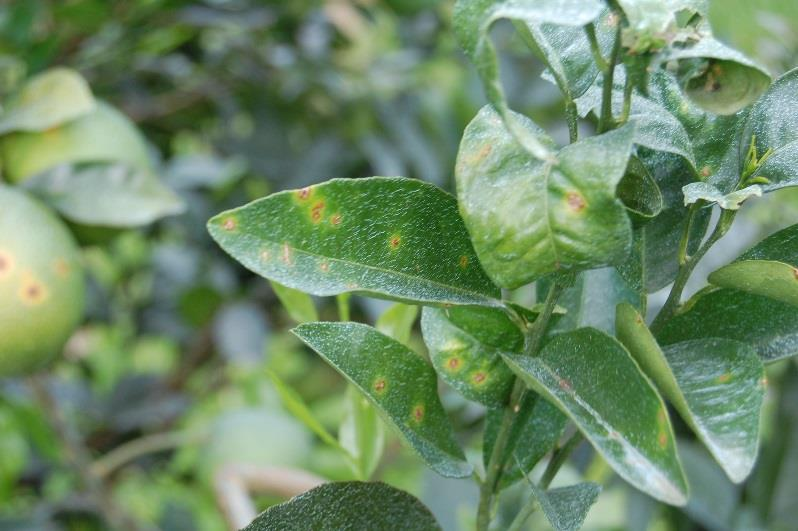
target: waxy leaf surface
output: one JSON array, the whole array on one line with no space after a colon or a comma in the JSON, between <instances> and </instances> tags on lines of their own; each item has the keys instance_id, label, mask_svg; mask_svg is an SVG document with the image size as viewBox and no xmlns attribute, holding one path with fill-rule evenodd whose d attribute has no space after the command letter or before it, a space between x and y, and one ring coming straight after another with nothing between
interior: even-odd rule
<instances>
[{"instance_id":1,"label":"waxy leaf surface","mask_svg":"<svg viewBox=\"0 0 798 531\"><path fill-rule=\"evenodd\" d=\"M331 482L312 489L283 503L269 507L242 531L300 531L332 529L401 529L411 531L437 531L441 529L431 512L417 499L408 493L379 482Z\"/></svg>"},{"instance_id":2,"label":"waxy leaf surface","mask_svg":"<svg viewBox=\"0 0 798 531\"><path fill-rule=\"evenodd\" d=\"M31 78L16 95L12 97L4 111L0 116L0 134L16 131L43 131L79 117L90 112L95 108L96 102L86 81L78 72L67 68L60 67L50 69Z\"/></svg>"},{"instance_id":3,"label":"waxy leaf surface","mask_svg":"<svg viewBox=\"0 0 798 531\"><path fill-rule=\"evenodd\" d=\"M469 307L455 307L444 309L425 307L422 313L421 328L433 366L443 380L467 398L488 405L501 405L507 401L515 377L501 358L500 351L520 351L523 347L524 338L518 327L500 310L491 308Z\"/></svg>"},{"instance_id":4,"label":"waxy leaf surface","mask_svg":"<svg viewBox=\"0 0 798 531\"><path fill-rule=\"evenodd\" d=\"M752 197L761 197L763 192L759 185L752 185L736 191L726 194L719 191L714 185L703 182L695 182L684 186L682 190L685 198L685 205L690 205L702 200L712 204L716 204L721 208L727 210L738 210L746 200Z\"/></svg>"},{"instance_id":5,"label":"waxy leaf surface","mask_svg":"<svg viewBox=\"0 0 798 531\"><path fill-rule=\"evenodd\" d=\"M716 285L760 295L790 304L798 307L798 225L794 225L773 234L744 253L732 263L710 274L709 281Z\"/></svg>"},{"instance_id":6,"label":"waxy leaf surface","mask_svg":"<svg viewBox=\"0 0 798 531\"><path fill-rule=\"evenodd\" d=\"M277 193L239 208L219 214L209 221L209 231L222 248L255 273L293 288L321 296L357 292L378 297L431 304L473 304L498 305L500 293L483 272L475 255L453 197L432 185L411 179L374 177L365 179L337 179L302 189Z\"/></svg>"},{"instance_id":7,"label":"waxy leaf surface","mask_svg":"<svg viewBox=\"0 0 798 531\"><path fill-rule=\"evenodd\" d=\"M597 18L605 6L598 0L459 0L455 5L453 20L454 28L460 44L475 66L482 80L486 96L506 125L507 130L515 137L521 147L535 158L546 160L552 160L552 150L541 137L521 123L518 116L510 111L499 76L499 65L497 55L490 37L490 29L495 22L501 19L506 19L523 23L540 24L547 23L579 27Z\"/></svg>"},{"instance_id":8,"label":"waxy leaf surface","mask_svg":"<svg viewBox=\"0 0 798 531\"><path fill-rule=\"evenodd\" d=\"M536 485L530 482L533 495L539 504L543 512L555 531L578 531L582 526L592 505L596 502L601 491L601 487L595 483L589 482L547 490L545 491Z\"/></svg>"},{"instance_id":9,"label":"waxy leaf surface","mask_svg":"<svg viewBox=\"0 0 798 531\"><path fill-rule=\"evenodd\" d=\"M688 340L714 337L731 339L751 345L756 350L763 362L767 363L798 355L798 313L794 306L761 296L735 290L722 288L723 289L709 289L698 294L686 304L686 310L670 319L656 335L659 344L664 346Z\"/></svg>"},{"instance_id":10,"label":"waxy leaf surface","mask_svg":"<svg viewBox=\"0 0 798 531\"><path fill-rule=\"evenodd\" d=\"M27 178L21 186L38 196L70 221L83 224L119 228L144 226L165 217L182 213L185 208L183 201L153 174L121 163L99 163L87 165L61 165Z\"/></svg>"},{"instance_id":11,"label":"waxy leaf surface","mask_svg":"<svg viewBox=\"0 0 798 531\"><path fill-rule=\"evenodd\" d=\"M689 340L671 345L661 349L647 327L641 315L631 306L623 304L617 308L617 336L667 399L671 401L685 421L689 424L733 481L741 482L749 475L755 463L758 451L760 418L763 395L764 367L752 347L734 340L715 338Z\"/></svg>"},{"instance_id":12,"label":"waxy leaf surface","mask_svg":"<svg viewBox=\"0 0 798 531\"><path fill-rule=\"evenodd\" d=\"M760 156L770 149L772 153L759 168L754 175L766 178L770 184L763 184L763 189L767 192L790 186L798 186L798 68L786 73L772 84L769 90L759 99L750 111L741 139L740 154L744 155L751 141L754 137L758 152Z\"/></svg>"},{"instance_id":13,"label":"waxy leaf surface","mask_svg":"<svg viewBox=\"0 0 798 531\"><path fill-rule=\"evenodd\" d=\"M470 475L472 471L454 437L451 425L437 394L437 379L434 369L417 354L395 340L366 325L355 323L318 322L300 325L292 331L367 396L431 468L443 476L452 477L464 477Z\"/></svg>"},{"instance_id":14,"label":"waxy leaf surface","mask_svg":"<svg viewBox=\"0 0 798 531\"><path fill-rule=\"evenodd\" d=\"M555 271L580 271L623 261L629 253L631 242L631 224L622 203L615 197L616 186L624 174L631 150L634 128L628 126L569 145L559 152L557 165L537 160L526 153L504 126L496 112L486 105L467 127L462 140L455 170L460 210L483 266L496 285L513 289ZM516 119L529 131L537 130L533 122L517 114Z\"/></svg>"},{"instance_id":15,"label":"waxy leaf surface","mask_svg":"<svg viewBox=\"0 0 798 531\"><path fill-rule=\"evenodd\" d=\"M532 392L527 392L522 401L521 406L513 419L506 449L513 455L507 460L505 470L500 481L499 488L506 488L530 473L540 460L556 447L565 429L568 419L556 406ZM486 417L483 446L483 461L488 464L505 410L504 408L489 408Z\"/></svg>"},{"instance_id":16,"label":"waxy leaf surface","mask_svg":"<svg viewBox=\"0 0 798 531\"><path fill-rule=\"evenodd\" d=\"M622 345L613 338L595 329L584 328L555 336L544 347L539 357L526 357L515 355L505 355L508 365L534 390L556 405L573 420L583 434L618 474L639 489L660 500L673 505L683 505L687 500L687 484L676 453L675 440L665 405L655 389Z\"/></svg>"}]
</instances>

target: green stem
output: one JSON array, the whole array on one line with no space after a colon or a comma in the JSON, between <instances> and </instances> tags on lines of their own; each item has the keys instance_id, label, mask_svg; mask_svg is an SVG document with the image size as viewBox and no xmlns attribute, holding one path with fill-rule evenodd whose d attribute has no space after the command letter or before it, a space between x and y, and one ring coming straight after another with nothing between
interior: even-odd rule
<instances>
[{"instance_id":1,"label":"green stem","mask_svg":"<svg viewBox=\"0 0 798 531\"><path fill-rule=\"evenodd\" d=\"M619 60L621 49L621 26L619 23L618 26L610 58L603 70L601 113L598 126L598 133L602 133L613 127L612 104L612 96L614 81L614 75L615 67Z\"/></svg>"},{"instance_id":2,"label":"green stem","mask_svg":"<svg viewBox=\"0 0 798 531\"><path fill-rule=\"evenodd\" d=\"M619 123L623 124L627 122L629 118L631 110L632 97L633 93L633 86L631 76L627 74L624 85L623 102L622 112L619 119Z\"/></svg>"},{"instance_id":3,"label":"green stem","mask_svg":"<svg viewBox=\"0 0 798 531\"><path fill-rule=\"evenodd\" d=\"M493 448L487 464L485 478L480 487L480 496L477 514L477 531L484 531L488 529L490 523L492 507L496 492L506 460L506 451L512 429L513 422L520 409L520 405L526 392L526 386L520 379L516 379L508 406L505 409ZM525 345L525 354L533 356L538 354L557 300L564 289L562 283L556 282L551 286L542 311L532 325L527 329Z\"/></svg>"},{"instance_id":4,"label":"green stem","mask_svg":"<svg viewBox=\"0 0 798 531\"><path fill-rule=\"evenodd\" d=\"M685 263L680 266L678 273L665 304L655 318L650 327L651 331L656 334L670 318L674 316L679 306L683 291L692 273L696 266L714 244L722 238L728 231L736 215L736 211L722 210L720 217L712 234L693 256L686 257Z\"/></svg>"},{"instance_id":5,"label":"green stem","mask_svg":"<svg viewBox=\"0 0 798 531\"><path fill-rule=\"evenodd\" d=\"M339 315L339 321L344 322L350 321L350 306L349 302L351 297L352 296L348 293L336 295L337 310Z\"/></svg>"},{"instance_id":6,"label":"green stem","mask_svg":"<svg viewBox=\"0 0 798 531\"><path fill-rule=\"evenodd\" d=\"M578 430L560 447L555 451L550 460L538 485L540 489L545 491L549 486L559 470L571 454L583 439L582 435ZM526 521L537 509L539 504L537 499L533 493L530 498L521 510L516 516L507 531L520 531Z\"/></svg>"},{"instance_id":7,"label":"green stem","mask_svg":"<svg viewBox=\"0 0 798 531\"><path fill-rule=\"evenodd\" d=\"M578 140L578 113L576 105L572 100L566 98L565 105L565 110L569 133L569 140L571 144Z\"/></svg>"},{"instance_id":8,"label":"green stem","mask_svg":"<svg viewBox=\"0 0 798 531\"><path fill-rule=\"evenodd\" d=\"M602 55L596 34L594 22L583 27L589 41L592 55L595 63L600 71L605 72L607 69L607 61Z\"/></svg>"}]
</instances>

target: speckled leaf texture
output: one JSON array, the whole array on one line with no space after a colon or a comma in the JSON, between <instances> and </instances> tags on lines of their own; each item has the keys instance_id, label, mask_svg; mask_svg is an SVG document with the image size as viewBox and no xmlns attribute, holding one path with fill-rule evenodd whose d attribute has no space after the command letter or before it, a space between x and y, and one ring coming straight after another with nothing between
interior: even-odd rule
<instances>
[{"instance_id":1,"label":"speckled leaf texture","mask_svg":"<svg viewBox=\"0 0 798 531\"><path fill-rule=\"evenodd\" d=\"M709 281L718 286L736 289L768 297L798 307L798 225L794 225L773 234L744 253L732 263L710 274Z\"/></svg>"},{"instance_id":2,"label":"speckled leaf texture","mask_svg":"<svg viewBox=\"0 0 798 531\"><path fill-rule=\"evenodd\" d=\"M499 67L497 55L490 38L490 29L495 22L501 19L507 19L523 23L538 24L547 23L579 27L596 19L600 14L604 6L599 0L459 0L455 5L453 19L454 29L461 46L474 64L482 80L488 101L493 105L509 131L517 140L522 148L538 159L549 160L552 154L550 147L520 122L517 115L510 112L499 77Z\"/></svg>"},{"instance_id":3,"label":"speckled leaf texture","mask_svg":"<svg viewBox=\"0 0 798 531\"><path fill-rule=\"evenodd\" d=\"M656 335L660 345L664 346L688 340L712 337L732 339L753 346L764 363L770 363L785 358L798 355L798 312L794 306L765 297L731 289L709 288L699 293L686 304L686 309L669 320Z\"/></svg>"},{"instance_id":4,"label":"speckled leaf texture","mask_svg":"<svg viewBox=\"0 0 798 531\"><path fill-rule=\"evenodd\" d=\"M750 111L743 133L740 154L744 155L753 137L755 136L758 153L763 155L769 148L774 151L754 175L767 178L771 183L762 186L766 192L790 186L798 186L798 69L794 69L781 76L757 102Z\"/></svg>"},{"instance_id":5,"label":"speckled leaf texture","mask_svg":"<svg viewBox=\"0 0 798 531\"><path fill-rule=\"evenodd\" d=\"M601 491L601 487L597 483L588 482L544 491L534 484L530 484L534 495L547 519L555 531L577 531L581 528L591 507L596 501Z\"/></svg>"},{"instance_id":6,"label":"speckled leaf texture","mask_svg":"<svg viewBox=\"0 0 798 531\"><path fill-rule=\"evenodd\" d=\"M614 338L592 328L584 328L555 336L543 349L539 357L526 357L515 355L505 355L508 365L533 389L555 404L572 419L580 430L616 472L634 486L661 501L674 505L684 505L687 500L688 487L676 452L674 435L665 405L657 392L623 346Z\"/></svg>"},{"instance_id":7,"label":"speckled leaf texture","mask_svg":"<svg viewBox=\"0 0 798 531\"><path fill-rule=\"evenodd\" d=\"M519 411L514 418L507 446L513 456L508 459L505 469L498 487L502 489L510 486L531 472L537 463L556 447L565 429L568 419L556 406L534 393L526 393ZM486 417L483 446L483 462L488 464L504 413L504 408L489 408Z\"/></svg>"},{"instance_id":8,"label":"speckled leaf texture","mask_svg":"<svg viewBox=\"0 0 798 531\"><path fill-rule=\"evenodd\" d=\"M432 185L413 179L375 177L362 179L336 179L298 190L280 192L216 216L208 222L209 232L222 248L253 272L290 287L321 296L353 292L384 298L438 305L451 304L499 305L500 291L490 281L480 267L453 197Z\"/></svg>"},{"instance_id":9,"label":"speckled leaf texture","mask_svg":"<svg viewBox=\"0 0 798 531\"><path fill-rule=\"evenodd\" d=\"M516 325L500 310L490 308L468 307L454 307L447 309L425 307L422 312L421 329L433 365L441 378L466 398L487 405L502 405L507 401L514 379L513 374L501 358L500 351L519 351L523 346L523 335Z\"/></svg>"},{"instance_id":10,"label":"speckled leaf texture","mask_svg":"<svg viewBox=\"0 0 798 531\"><path fill-rule=\"evenodd\" d=\"M557 165L533 159L514 139L493 109L486 105L464 131L455 169L460 210L482 265L493 281L501 287L512 289L556 271L578 271L621 262L629 255L632 237L631 225L624 206L615 196L616 186L624 174L632 146L634 128L628 125L603 135L591 137L563 148L557 155ZM531 134L545 135L531 121L520 115L514 117ZM553 143L546 137L547 145Z\"/></svg>"},{"instance_id":11,"label":"speckled leaf texture","mask_svg":"<svg viewBox=\"0 0 798 531\"><path fill-rule=\"evenodd\" d=\"M467 477L472 471L455 439L451 425L437 395L437 379L434 369L420 356L395 340L364 324L356 323L319 322L303 324L291 331L364 393L404 437L409 444L433 470L446 477Z\"/></svg>"},{"instance_id":12,"label":"speckled leaf texture","mask_svg":"<svg viewBox=\"0 0 798 531\"><path fill-rule=\"evenodd\" d=\"M380 482L333 482L322 485L280 504L271 507L257 517L242 531L284 531L339 530L347 529L358 530L372 529L379 530L437 531L441 529L431 512L418 499L403 491Z\"/></svg>"},{"instance_id":13,"label":"speckled leaf texture","mask_svg":"<svg viewBox=\"0 0 798 531\"><path fill-rule=\"evenodd\" d=\"M656 384L665 397L672 402L682 417L691 427L710 451L732 481L740 483L749 475L755 463L758 451L760 418L764 393L764 367L752 347L734 340L715 338L689 340L671 345L661 350L639 313L629 305L621 304L617 310L617 337L627 348L641 367Z\"/></svg>"}]
</instances>

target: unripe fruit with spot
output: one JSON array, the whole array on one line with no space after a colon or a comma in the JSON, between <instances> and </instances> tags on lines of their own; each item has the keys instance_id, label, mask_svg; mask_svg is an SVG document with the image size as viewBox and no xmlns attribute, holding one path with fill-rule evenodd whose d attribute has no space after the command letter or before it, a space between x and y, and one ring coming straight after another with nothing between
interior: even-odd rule
<instances>
[{"instance_id":1,"label":"unripe fruit with spot","mask_svg":"<svg viewBox=\"0 0 798 531\"><path fill-rule=\"evenodd\" d=\"M132 122L124 115L108 104L101 102L97 102L95 109L75 119L47 130L38 132L16 132L3 136L0 140L0 154L5 178L12 183L19 183L36 174L60 164L86 162L122 162L143 170L151 170L151 165L145 141Z\"/></svg>"},{"instance_id":2,"label":"unripe fruit with spot","mask_svg":"<svg viewBox=\"0 0 798 531\"><path fill-rule=\"evenodd\" d=\"M0 377L24 374L40 369L59 354L65 343L82 319L84 307L85 287L78 249L72 236L63 223L48 209L24 193L0 184Z\"/></svg>"}]
</instances>

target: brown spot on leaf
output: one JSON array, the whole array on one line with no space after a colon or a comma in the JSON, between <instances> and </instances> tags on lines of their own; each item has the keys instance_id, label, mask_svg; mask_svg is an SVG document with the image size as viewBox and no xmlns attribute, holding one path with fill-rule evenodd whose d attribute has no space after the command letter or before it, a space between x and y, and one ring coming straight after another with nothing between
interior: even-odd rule
<instances>
[{"instance_id":1,"label":"brown spot on leaf","mask_svg":"<svg viewBox=\"0 0 798 531\"><path fill-rule=\"evenodd\" d=\"M641 316L638 314L635 319L636 323L638 324L642 324L643 322L642 316Z\"/></svg>"},{"instance_id":2,"label":"brown spot on leaf","mask_svg":"<svg viewBox=\"0 0 798 531\"><path fill-rule=\"evenodd\" d=\"M466 255L462 255L459 260L459 267L462 269L466 269L469 261L467 256Z\"/></svg>"},{"instance_id":3,"label":"brown spot on leaf","mask_svg":"<svg viewBox=\"0 0 798 531\"><path fill-rule=\"evenodd\" d=\"M711 170L710 166L706 165L701 168L700 173L703 177L709 177L711 174Z\"/></svg>"},{"instance_id":4,"label":"brown spot on leaf","mask_svg":"<svg viewBox=\"0 0 798 531\"><path fill-rule=\"evenodd\" d=\"M460 366L461 362L460 358L456 357L453 357L449 358L446 364L448 369L453 371L457 370Z\"/></svg>"},{"instance_id":5,"label":"brown spot on leaf","mask_svg":"<svg viewBox=\"0 0 798 531\"><path fill-rule=\"evenodd\" d=\"M270 259L270 253L267 249L263 249L260 253L260 260L263 262L268 262Z\"/></svg>"},{"instance_id":6,"label":"brown spot on leaf","mask_svg":"<svg viewBox=\"0 0 798 531\"><path fill-rule=\"evenodd\" d=\"M305 200L309 198L311 194L311 187L308 186L303 188L296 191L296 196L301 200Z\"/></svg>"},{"instance_id":7,"label":"brown spot on leaf","mask_svg":"<svg viewBox=\"0 0 798 531\"><path fill-rule=\"evenodd\" d=\"M222 224L222 228L228 231L231 231L237 228L237 221L232 217L228 217L228 218L224 220Z\"/></svg>"},{"instance_id":8,"label":"brown spot on leaf","mask_svg":"<svg viewBox=\"0 0 798 531\"><path fill-rule=\"evenodd\" d=\"M667 448L669 439L667 434L664 430L660 430L658 434L658 443L661 448Z\"/></svg>"},{"instance_id":9,"label":"brown spot on leaf","mask_svg":"<svg viewBox=\"0 0 798 531\"><path fill-rule=\"evenodd\" d=\"M487 375L486 373L482 371L477 371L472 377L473 382L477 385L479 385L484 384L487 380Z\"/></svg>"},{"instance_id":10,"label":"brown spot on leaf","mask_svg":"<svg viewBox=\"0 0 798 531\"><path fill-rule=\"evenodd\" d=\"M340 224L342 220L341 215L336 213L330 217L330 221L331 225L336 226L340 225Z\"/></svg>"},{"instance_id":11,"label":"brown spot on leaf","mask_svg":"<svg viewBox=\"0 0 798 531\"><path fill-rule=\"evenodd\" d=\"M325 205L324 201L319 201L312 207L311 212L311 220L315 223L320 222L322 218Z\"/></svg>"},{"instance_id":12,"label":"brown spot on leaf","mask_svg":"<svg viewBox=\"0 0 798 531\"><path fill-rule=\"evenodd\" d=\"M385 389L387 384L384 378L379 378L374 382L373 387L375 392L381 394Z\"/></svg>"},{"instance_id":13,"label":"brown spot on leaf","mask_svg":"<svg viewBox=\"0 0 798 531\"><path fill-rule=\"evenodd\" d=\"M716 380L717 383L722 384L729 382L731 379L731 374L727 373L724 373L717 377Z\"/></svg>"},{"instance_id":14,"label":"brown spot on leaf","mask_svg":"<svg viewBox=\"0 0 798 531\"><path fill-rule=\"evenodd\" d=\"M421 404L415 405L412 411L412 415L413 419L417 422L421 422L423 420L425 412L424 406Z\"/></svg>"},{"instance_id":15,"label":"brown spot on leaf","mask_svg":"<svg viewBox=\"0 0 798 531\"><path fill-rule=\"evenodd\" d=\"M607 18L607 22L606 23L608 27L613 27L613 28L617 26L620 20L618 14L614 12L611 12Z\"/></svg>"},{"instance_id":16,"label":"brown spot on leaf","mask_svg":"<svg viewBox=\"0 0 798 531\"><path fill-rule=\"evenodd\" d=\"M793 275L796 280L798 280L798 268L793 268Z\"/></svg>"},{"instance_id":17,"label":"brown spot on leaf","mask_svg":"<svg viewBox=\"0 0 798 531\"><path fill-rule=\"evenodd\" d=\"M572 387L571 383L568 379L562 378L558 379L558 384L561 389L568 392L572 391Z\"/></svg>"},{"instance_id":18,"label":"brown spot on leaf","mask_svg":"<svg viewBox=\"0 0 798 531\"><path fill-rule=\"evenodd\" d=\"M574 212L578 213L586 208L587 204L583 196L579 192L575 191L570 191L566 193L566 201L568 208Z\"/></svg>"},{"instance_id":19,"label":"brown spot on leaf","mask_svg":"<svg viewBox=\"0 0 798 531\"><path fill-rule=\"evenodd\" d=\"M398 235L392 235L389 240L389 245L392 250L394 250L398 249L401 243L401 237Z\"/></svg>"},{"instance_id":20,"label":"brown spot on leaf","mask_svg":"<svg viewBox=\"0 0 798 531\"><path fill-rule=\"evenodd\" d=\"M330 266L328 262L324 261L320 263L319 267L321 271L325 273L329 272Z\"/></svg>"}]
</instances>

